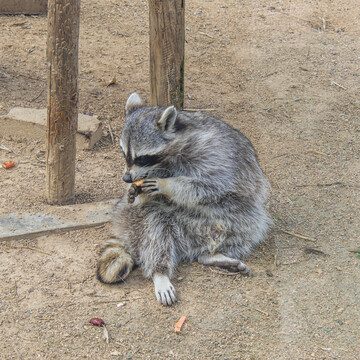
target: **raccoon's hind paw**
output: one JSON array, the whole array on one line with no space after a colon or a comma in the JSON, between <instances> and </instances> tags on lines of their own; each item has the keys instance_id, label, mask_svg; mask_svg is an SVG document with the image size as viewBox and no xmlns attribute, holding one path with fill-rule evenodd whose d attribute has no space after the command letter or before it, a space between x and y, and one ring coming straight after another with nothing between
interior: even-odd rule
<instances>
[{"instance_id":1,"label":"raccoon's hind paw","mask_svg":"<svg viewBox=\"0 0 360 360\"><path fill-rule=\"evenodd\" d=\"M104 248L101 254L97 267L97 276L98 280L104 283L115 283L123 281L127 278L131 271L134 265L134 261L130 255L121 247L114 247L109 244Z\"/></svg>"},{"instance_id":2,"label":"raccoon's hind paw","mask_svg":"<svg viewBox=\"0 0 360 360\"><path fill-rule=\"evenodd\" d=\"M155 290L155 294L158 301L164 305L166 305L170 306L176 302L175 291L175 290L168 277L168 276L159 273L155 273L153 277L154 286Z\"/></svg>"},{"instance_id":3,"label":"raccoon's hind paw","mask_svg":"<svg viewBox=\"0 0 360 360\"><path fill-rule=\"evenodd\" d=\"M240 274L246 276L250 276L250 277L254 275L251 272L250 268L245 264L241 262L239 262L239 265L238 263L237 268Z\"/></svg>"},{"instance_id":4,"label":"raccoon's hind paw","mask_svg":"<svg viewBox=\"0 0 360 360\"><path fill-rule=\"evenodd\" d=\"M198 262L206 265L219 267L227 270L231 272L238 272L242 275L247 276L251 276L251 272L249 267L238 259L234 259L229 257L222 254L216 254L212 255L202 255L198 257Z\"/></svg>"}]
</instances>

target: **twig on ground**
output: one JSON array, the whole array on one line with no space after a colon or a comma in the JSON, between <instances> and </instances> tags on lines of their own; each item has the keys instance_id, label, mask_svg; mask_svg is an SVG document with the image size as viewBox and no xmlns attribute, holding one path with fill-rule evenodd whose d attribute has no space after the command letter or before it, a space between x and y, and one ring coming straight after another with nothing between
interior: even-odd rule
<instances>
[{"instance_id":1,"label":"twig on ground","mask_svg":"<svg viewBox=\"0 0 360 360\"><path fill-rule=\"evenodd\" d=\"M282 232L289 235L305 240L314 242L318 241L316 239L305 236L298 234L294 233L284 230L281 229Z\"/></svg>"},{"instance_id":2,"label":"twig on ground","mask_svg":"<svg viewBox=\"0 0 360 360\"><path fill-rule=\"evenodd\" d=\"M21 26L27 24L27 21L24 21L20 22L14 23L10 25L12 27L16 27Z\"/></svg>"},{"instance_id":3,"label":"twig on ground","mask_svg":"<svg viewBox=\"0 0 360 360\"><path fill-rule=\"evenodd\" d=\"M17 289L17 282L15 279L14 286L14 295L17 296L18 296Z\"/></svg>"},{"instance_id":4,"label":"twig on ground","mask_svg":"<svg viewBox=\"0 0 360 360\"><path fill-rule=\"evenodd\" d=\"M199 30L198 34L206 36L212 39L215 38L213 36L203 32L200 32Z\"/></svg>"},{"instance_id":5,"label":"twig on ground","mask_svg":"<svg viewBox=\"0 0 360 360\"><path fill-rule=\"evenodd\" d=\"M12 153L13 151L4 146L0 144L0 150L2 150Z\"/></svg>"},{"instance_id":6,"label":"twig on ground","mask_svg":"<svg viewBox=\"0 0 360 360\"><path fill-rule=\"evenodd\" d=\"M253 309L262 314L268 317L269 317L269 314L266 312L256 308L253 308Z\"/></svg>"},{"instance_id":7,"label":"twig on ground","mask_svg":"<svg viewBox=\"0 0 360 360\"><path fill-rule=\"evenodd\" d=\"M24 249L28 249L34 251L50 256L52 256L52 254L37 248L29 247L24 247L26 246L20 248Z\"/></svg>"},{"instance_id":8,"label":"twig on ground","mask_svg":"<svg viewBox=\"0 0 360 360\"><path fill-rule=\"evenodd\" d=\"M299 20L306 22L311 23L311 20L310 20L303 18L290 14L280 11L279 12L279 13L287 16L292 17Z\"/></svg>"},{"instance_id":9,"label":"twig on ground","mask_svg":"<svg viewBox=\"0 0 360 360\"><path fill-rule=\"evenodd\" d=\"M139 299L141 299L144 297L137 297L135 298L128 299L112 300L107 300L94 302L94 304L100 304L113 303L117 303L126 302Z\"/></svg>"},{"instance_id":10,"label":"twig on ground","mask_svg":"<svg viewBox=\"0 0 360 360\"><path fill-rule=\"evenodd\" d=\"M278 267L279 266L278 257L277 259L277 254L275 254L274 259L274 263L275 267Z\"/></svg>"},{"instance_id":11,"label":"twig on ground","mask_svg":"<svg viewBox=\"0 0 360 360\"><path fill-rule=\"evenodd\" d=\"M311 149L306 152L311 153L313 153L319 155L325 156L329 156L328 154L321 152Z\"/></svg>"},{"instance_id":12,"label":"twig on ground","mask_svg":"<svg viewBox=\"0 0 360 360\"><path fill-rule=\"evenodd\" d=\"M71 282L69 280L65 280L67 281L67 288L71 295L73 292Z\"/></svg>"},{"instance_id":13,"label":"twig on ground","mask_svg":"<svg viewBox=\"0 0 360 360\"><path fill-rule=\"evenodd\" d=\"M304 184L296 185L295 187L299 188L302 187L325 187L338 186L355 188L359 188L359 186L350 184L342 183L344 182L336 181L338 182L328 183L324 183L308 184Z\"/></svg>"},{"instance_id":14,"label":"twig on ground","mask_svg":"<svg viewBox=\"0 0 360 360\"><path fill-rule=\"evenodd\" d=\"M305 247L304 249L303 249L306 254L311 254L325 256L329 256L329 255L320 250L312 248Z\"/></svg>"},{"instance_id":15,"label":"twig on ground","mask_svg":"<svg viewBox=\"0 0 360 360\"><path fill-rule=\"evenodd\" d=\"M347 88L341 85L334 81L331 81L331 85L332 84L344 90L347 90Z\"/></svg>"},{"instance_id":16,"label":"twig on ground","mask_svg":"<svg viewBox=\"0 0 360 360\"><path fill-rule=\"evenodd\" d=\"M326 31L326 27L327 23L326 25L326 19L325 18L321 18L321 19L323 23L323 31Z\"/></svg>"},{"instance_id":17,"label":"twig on ground","mask_svg":"<svg viewBox=\"0 0 360 360\"><path fill-rule=\"evenodd\" d=\"M103 325L103 334L104 340L105 340L108 345L109 343L109 334L107 329L105 325Z\"/></svg>"},{"instance_id":18,"label":"twig on ground","mask_svg":"<svg viewBox=\"0 0 360 360\"><path fill-rule=\"evenodd\" d=\"M44 90L44 89L38 94L40 95L38 95L34 98L30 100L31 102L35 101L43 94Z\"/></svg>"},{"instance_id":19,"label":"twig on ground","mask_svg":"<svg viewBox=\"0 0 360 360\"><path fill-rule=\"evenodd\" d=\"M221 275L232 276L238 276L239 274L239 272L235 272L223 271L219 269L215 269L211 267L208 268L213 272Z\"/></svg>"},{"instance_id":20,"label":"twig on ground","mask_svg":"<svg viewBox=\"0 0 360 360\"><path fill-rule=\"evenodd\" d=\"M212 108L199 109L193 108L186 108L188 109L184 109L184 111L194 112L201 111L216 111L216 109Z\"/></svg>"},{"instance_id":21,"label":"twig on ground","mask_svg":"<svg viewBox=\"0 0 360 360\"><path fill-rule=\"evenodd\" d=\"M111 127L109 123L108 126L109 132L112 142L113 145L115 143L114 138L113 132Z\"/></svg>"},{"instance_id":22,"label":"twig on ground","mask_svg":"<svg viewBox=\"0 0 360 360\"><path fill-rule=\"evenodd\" d=\"M285 266L289 265L293 265L298 264L303 262L303 260L299 260L301 261L297 261L285 263L279 263L279 267L280 266L286 265Z\"/></svg>"},{"instance_id":23,"label":"twig on ground","mask_svg":"<svg viewBox=\"0 0 360 360\"><path fill-rule=\"evenodd\" d=\"M35 251L40 253L45 254L49 256L52 256L52 254L37 248L30 247L24 246L16 246L6 245L12 248L13 249L23 249Z\"/></svg>"}]
</instances>

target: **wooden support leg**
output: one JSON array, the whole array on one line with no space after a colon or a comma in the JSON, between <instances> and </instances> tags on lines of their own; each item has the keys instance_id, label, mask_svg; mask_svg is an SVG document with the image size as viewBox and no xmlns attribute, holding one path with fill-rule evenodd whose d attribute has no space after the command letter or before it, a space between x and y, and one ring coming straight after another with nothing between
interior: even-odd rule
<instances>
[{"instance_id":1,"label":"wooden support leg","mask_svg":"<svg viewBox=\"0 0 360 360\"><path fill-rule=\"evenodd\" d=\"M151 101L151 105L155 105L166 106L173 105L179 109L183 108L184 96L184 55L185 33L185 0L149 0L150 50L150 83L151 89L150 93Z\"/></svg>"},{"instance_id":2,"label":"wooden support leg","mask_svg":"<svg viewBox=\"0 0 360 360\"><path fill-rule=\"evenodd\" d=\"M47 123L47 152L46 156L47 190L47 201L52 204L68 204L74 202L75 169L77 116L78 112L78 44L79 34L80 0L49 0L48 9L48 28L47 51L48 73L48 100Z\"/></svg>"}]
</instances>

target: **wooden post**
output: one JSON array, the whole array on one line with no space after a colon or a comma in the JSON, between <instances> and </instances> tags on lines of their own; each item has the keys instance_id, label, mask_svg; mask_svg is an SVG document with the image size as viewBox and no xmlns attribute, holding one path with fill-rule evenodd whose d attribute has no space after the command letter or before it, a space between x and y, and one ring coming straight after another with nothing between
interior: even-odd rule
<instances>
[{"instance_id":1,"label":"wooden post","mask_svg":"<svg viewBox=\"0 0 360 360\"><path fill-rule=\"evenodd\" d=\"M184 97L184 55L185 33L185 0L149 0L150 50L150 98L152 105L168 106L173 105L180 109L183 107Z\"/></svg>"},{"instance_id":2,"label":"wooden post","mask_svg":"<svg viewBox=\"0 0 360 360\"><path fill-rule=\"evenodd\" d=\"M46 166L47 180L47 201L52 204L68 204L74 202L75 194L74 190L75 178L76 138L78 108L78 50L80 7L80 0L49 0L48 7L48 27L47 50L48 74L48 93Z\"/></svg>"}]
</instances>

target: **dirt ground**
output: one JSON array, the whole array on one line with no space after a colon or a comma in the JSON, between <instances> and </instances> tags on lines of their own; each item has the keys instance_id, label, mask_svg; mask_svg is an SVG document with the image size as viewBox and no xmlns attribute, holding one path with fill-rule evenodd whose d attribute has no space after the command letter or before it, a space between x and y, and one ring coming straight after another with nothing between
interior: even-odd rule
<instances>
[{"instance_id":1,"label":"dirt ground","mask_svg":"<svg viewBox=\"0 0 360 360\"><path fill-rule=\"evenodd\" d=\"M359 249L360 99L360 30L358 0L252 1L188 0L186 6L185 109L205 109L236 127L249 137L258 151L260 162L272 185L270 209L275 225L268 238L247 261L254 274L250 279L195 264L181 265L173 282L179 296L179 302L169 309L158 304L153 293L153 286L136 270L124 284L113 286L101 285L94 276L99 248L109 236L110 226L0 243L0 350L2 359L208 359L217 360L360 359L360 293L360 260L352 250ZM148 8L146 0L82 0L80 47L80 111L96 114L104 123L104 136L92 151L78 151L76 166L76 203L81 204L120 198L124 191L122 176L124 164L118 142L124 118L124 103L131 92L138 91L145 99L149 99ZM0 115L6 114L13 106L46 107L46 64L45 60L47 21L45 17L0 16ZM0 151L0 162L13 159L18 165L11 170L0 169L0 201L1 215L13 213L39 213L63 215L69 210L47 205L44 197L45 169L35 156L38 151L45 150L45 144L0 133L0 143L14 152ZM111 341L107 344L103 338L103 330L88 324L92 317L101 317L106 323ZM182 314L187 319L181 334L174 334L174 325ZM115 75L118 81L115 85L105 86ZM288 234L283 231L304 235L305 239Z\"/></svg>"}]
</instances>

